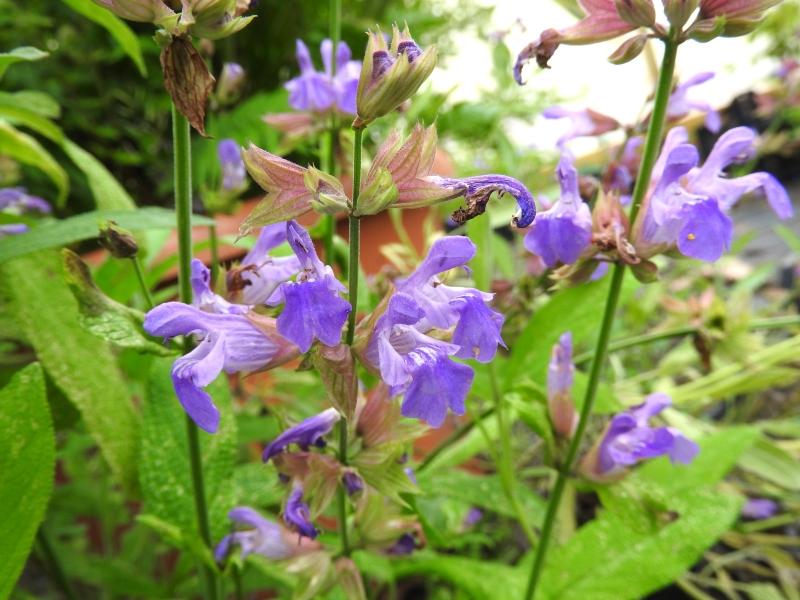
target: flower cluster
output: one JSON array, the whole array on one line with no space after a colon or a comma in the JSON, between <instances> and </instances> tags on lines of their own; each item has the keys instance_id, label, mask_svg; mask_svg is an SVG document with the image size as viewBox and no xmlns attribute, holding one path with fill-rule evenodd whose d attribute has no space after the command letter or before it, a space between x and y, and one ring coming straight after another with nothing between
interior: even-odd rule
<instances>
[{"instance_id":1,"label":"flower cluster","mask_svg":"<svg viewBox=\"0 0 800 600\"><path fill-rule=\"evenodd\" d=\"M494 357L500 344L504 346L500 333L504 317L487 306L493 295L471 288L448 286L438 276L451 269L464 266L475 254L476 247L467 237L453 236L437 240L416 270L406 278L396 282L396 290L390 298L383 314L377 319L365 352L366 363L378 370L393 395L403 394L402 415L421 419L436 428L442 424L449 409L457 415L464 414L464 401L472 382L473 372L469 366L451 361L450 357L490 362ZM451 343L430 335L435 330L447 331L453 328Z\"/></svg>"},{"instance_id":2,"label":"flower cluster","mask_svg":"<svg viewBox=\"0 0 800 600\"><path fill-rule=\"evenodd\" d=\"M351 50L345 42L339 42L334 56L333 42L328 39L323 40L320 46L320 52L324 68L323 73L316 70L307 47L303 41L298 39L296 54L300 75L287 82L285 86L289 93L289 104L294 110L321 113L334 110L346 115L356 115L356 94L361 67L361 62L351 60ZM333 75L333 64L334 58L336 69Z\"/></svg>"},{"instance_id":3,"label":"flower cluster","mask_svg":"<svg viewBox=\"0 0 800 600\"><path fill-rule=\"evenodd\" d=\"M648 37L673 38L679 43L690 39L705 42L719 36L738 36L752 31L758 24L766 11L781 0L702 0L691 2L684 0L661 0L669 25L657 24L655 8L652 0L579 0L579 4L584 13L584 18L569 27L560 30L546 29L520 52L514 68L514 77L522 85L522 69L528 61L535 59L541 68L549 67L549 61L561 44L574 45L591 44L615 38L644 28L650 31L636 34L625 41L608 59L618 64L632 60L642 52ZM687 27L687 23L694 14L695 18Z\"/></svg>"}]
</instances>

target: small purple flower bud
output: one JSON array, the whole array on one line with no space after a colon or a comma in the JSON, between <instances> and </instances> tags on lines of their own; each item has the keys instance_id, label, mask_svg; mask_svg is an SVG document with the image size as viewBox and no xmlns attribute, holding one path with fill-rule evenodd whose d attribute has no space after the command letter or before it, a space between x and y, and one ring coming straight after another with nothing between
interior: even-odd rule
<instances>
[{"instance_id":1,"label":"small purple flower bud","mask_svg":"<svg viewBox=\"0 0 800 600\"><path fill-rule=\"evenodd\" d=\"M222 181L222 188L226 191L236 191L241 189L245 185L246 177L246 168L241 154L241 150L237 142L232 139L222 139L218 144L217 150L223 178Z\"/></svg>"},{"instance_id":2,"label":"small purple flower bud","mask_svg":"<svg viewBox=\"0 0 800 600\"><path fill-rule=\"evenodd\" d=\"M402 469L408 478L414 485L418 485L418 481L416 477L416 475L412 467L408 466L407 466Z\"/></svg>"},{"instance_id":3,"label":"small purple flower bud","mask_svg":"<svg viewBox=\"0 0 800 600\"><path fill-rule=\"evenodd\" d=\"M343 483L347 492L351 496L362 491L364 488L364 482L354 471L346 471L342 477Z\"/></svg>"},{"instance_id":4,"label":"small purple flower bud","mask_svg":"<svg viewBox=\"0 0 800 600\"><path fill-rule=\"evenodd\" d=\"M317 537L318 531L314 526L310 519L309 508L307 504L303 502L303 495L304 491L302 485L296 481L287 500L284 512L284 521L294 530L301 535L313 539Z\"/></svg>"},{"instance_id":5,"label":"small purple flower bud","mask_svg":"<svg viewBox=\"0 0 800 600\"><path fill-rule=\"evenodd\" d=\"M463 528L470 528L477 524L483 517L483 511L475 507L471 507L468 511L463 521Z\"/></svg>"},{"instance_id":6,"label":"small purple flower bud","mask_svg":"<svg viewBox=\"0 0 800 600\"><path fill-rule=\"evenodd\" d=\"M743 507L741 513L744 518L759 520L770 518L778 512L779 506L775 501L764 498L754 498L748 500Z\"/></svg>"},{"instance_id":7,"label":"small purple flower bud","mask_svg":"<svg viewBox=\"0 0 800 600\"><path fill-rule=\"evenodd\" d=\"M397 556L411 555L416 548L416 541L413 535L408 533L405 533L390 547L386 551L387 554Z\"/></svg>"},{"instance_id":8,"label":"small purple flower bud","mask_svg":"<svg viewBox=\"0 0 800 600\"><path fill-rule=\"evenodd\" d=\"M216 94L216 98L219 103L223 105L229 105L236 101L240 95L245 82L245 72L243 68L240 64L232 62L225 62L217 83Z\"/></svg>"},{"instance_id":9,"label":"small purple flower bud","mask_svg":"<svg viewBox=\"0 0 800 600\"><path fill-rule=\"evenodd\" d=\"M572 359L572 337L571 332L566 332L559 339L558 343L553 346L547 374L547 402L550 419L557 434L567 439L571 438L575 430L578 420L572 397L572 391L575 369Z\"/></svg>"},{"instance_id":10,"label":"small purple flower bud","mask_svg":"<svg viewBox=\"0 0 800 600\"><path fill-rule=\"evenodd\" d=\"M308 450L310 446L323 447L325 443L323 437L329 433L342 416L335 408L330 408L320 413L306 419L283 432L264 449L262 460L266 463L274 456L282 452L291 444L297 444L303 451Z\"/></svg>"}]
</instances>

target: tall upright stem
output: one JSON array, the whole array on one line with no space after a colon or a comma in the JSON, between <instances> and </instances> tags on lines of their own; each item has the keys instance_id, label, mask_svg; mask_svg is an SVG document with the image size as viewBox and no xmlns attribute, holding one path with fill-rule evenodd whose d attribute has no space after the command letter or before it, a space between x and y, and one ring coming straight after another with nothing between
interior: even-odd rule
<instances>
[{"instance_id":1,"label":"tall upright stem","mask_svg":"<svg viewBox=\"0 0 800 600\"><path fill-rule=\"evenodd\" d=\"M43 528L45 525L41 525L36 534L37 547L40 555L50 576L63 595L68 600L77 600L78 596L75 592L59 561L58 556Z\"/></svg>"},{"instance_id":2,"label":"tall upright stem","mask_svg":"<svg viewBox=\"0 0 800 600\"><path fill-rule=\"evenodd\" d=\"M555 483L550 496L524 599L532 600L535 595L564 489L573 467L594 405L597 391L608 353L608 347L625 272L625 266L618 262L614 268L597 341L590 369L588 382L578 423L565 457L558 470ZM629 219L632 227L650 183L652 172L662 141L666 112L672 85L678 44L675 40L675 32L671 30L665 44L665 49L641 163L634 188L632 205Z\"/></svg>"},{"instance_id":3,"label":"tall upright stem","mask_svg":"<svg viewBox=\"0 0 800 600\"><path fill-rule=\"evenodd\" d=\"M173 104L172 109L174 170L175 207L178 237L178 284L180 301L188 304L192 302L191 265L192 242L191 237L192 202L191 189L191 148L190 127L188 121ZM205 544L210 548L211 542L209 522L204 485L198 429L194 422L186 415L186 422L190 464L196 513L199 532ZM217 587L214 571L204 563L202 567L206 588L207 598L213 600L217 599Z\"/></svg>"}]
</instances>

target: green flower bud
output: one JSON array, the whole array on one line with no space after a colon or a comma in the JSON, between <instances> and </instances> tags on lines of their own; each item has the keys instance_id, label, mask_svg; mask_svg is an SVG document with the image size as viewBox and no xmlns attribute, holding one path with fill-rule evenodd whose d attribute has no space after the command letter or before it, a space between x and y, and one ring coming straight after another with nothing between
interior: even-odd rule
<instances>
[{"instance_id":1,"label":"green flower bud","mask_svg":"<svg viewBox=\"0 0 800 600\"><path fill-rule=\"evenodd\" d=\"M107 221L100 226L100 231L99 240L102 246L108 250L115 258L134 258L138 252L138 245L132 233L120 227L113 221Z\"/></svg>"}]
</instances>

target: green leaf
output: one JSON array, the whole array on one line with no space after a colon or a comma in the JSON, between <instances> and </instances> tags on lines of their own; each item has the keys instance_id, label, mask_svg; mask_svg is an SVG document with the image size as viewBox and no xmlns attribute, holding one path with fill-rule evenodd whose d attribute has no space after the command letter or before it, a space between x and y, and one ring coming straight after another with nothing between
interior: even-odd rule
<instances>
[{"instance_id":1,"label":"green leaf","mask_svg":"<svg viewBox=\"0 0 800 600\"><path fill-rule=\"evenodd\" d=\"M131 28L122 20L111 12L99 6L90 0L63 0L70 8L106 29L135 64L141 75L146 76L147 72L138 38Z\"/></svg>"},{"instance_id":2,"label":"green leaf","mask_svg":"<svg viewBox=\"0 0 800 600\"><path fill-rule=\"evenodd\" d=\"M97 443L116 478L130 489L135 489L136 452L138 422L126 383L118 370L115 359L108 346L83 328L80 322L77 304L65 282L60 256L55 252L43 252L17 259L0 266L0 279L7 302L4 308L15 319L42 365L54 383L80 412L87 429Z\"/></svg>"},{"instance_id":3,"label":"green leaf","mask_svg":"<svg viewBox=\"0 0 800 600\"><path fill-rule=\"evenodd\" d=\"M25 90L17 92L0 92L0 107L8 107L23 106L28 110L40 116L52 119L60 118L61 113L61 109L57 101L47 94L36 91Z\"/></svg>"},{"instance_id":4,"label":"green leaf","mask_svg":"<svg viewBox=\"0 0 800 600\"><path fill-rule=\"evenodd\" d=\"M173 546L194 556L212 570L216 570L216 563L210 550L204 543L196 531L182 528L151 514L141 514L136 517L136 521L155 531L163 540Z\"/></svg>"},{"instance_id":5,"label":"green leaf","mask_svg":"<svg viewBox=\"0 0 800 600\"><path fill-rule=\"evenodd\" d=\"M129 348L162 356L174 354L163 345L147 337L142 329L143 314L108 298L93 282L87 265L72 250L62 249L66 281L78 303L81 316L80 320L87 330L96 336L119 347Z\"/></svg>"},{"instance_id":6,"label":"green leaf","mask_svg":"<svg viewBox=\"0 0 800 600\"><path fill-rule=\"evenodd\" d=\"M502 373L506 390L525 376L534 381L544 383L547 366L552 347L561 335L567 331L572 331L573 343L576 348L595 342L611 278L606 277L602 280L562 290L552 295L546 303L535 311L528 323L513 344L510 356ZM624 305L626 299L637 285L632 277L626 277L623 287L620 303Z\"/></svg>"},{"instance_id":7,"label":"green leaf","mask_svg":"<svg viewBox=\"0 0 800 600\"><path fill-rule=\"evenodd\" d=\"M800 491L800 464L787 452L765 438L760 438L750 450L741 457L739 464L741 468L783 488L793 491Z\"/></svg>"},{"instance_id":8,"label":"green leaf","mask_svg":"<svg viewBox=\"0 0 800 600\"><path fill-rule=\"evenodd\" d=\"M66 138L62 147L65 152L86 177L90 188L95 199L95 205L100 210L132 210L136 208L135 202L112 174L107 170L105 166L92 155Z\"/></svg>"},{"instance_id":9,"label":"green leaf","mask_svg":"<svg viewBox=\"0 0 800 600\"><path fill-rule=\"evenodd\" d=\"M396 578L414 575L423 575L441 578L462 591L475 600L485 600L489 598L522 598L525 590L526 574L519 569L500 563L457 556L441 555L430 552L418 552L408 557L391 561Z\"/></svg>"},{"instance_id":10,"label":"green leaf","mask_svg":"<svg viewBox=\"0 0 800 600\"><path fill-rule=\"evenodd\" d=\"M149 378L147 393L143 409L142 438L140 457L140 479L145 506L145 511L170 524L185 530L197 531L187 436L187 418L174 392L170 375L173 359L157 359L153 363ZM233 480L237 435L227 378L222 376L206 389L222 414L218 433L210 434L199 431L205 484L205 493L209 509L212 538L217 541L229 528L227 513L234 506L235 492Z\"/></svg>"},{"instance_id":11,"label":"green leaf","mask_svg":"<svg viewBox=\"0 0 800 600\"><path fill-rule=\"evenodd\" d=\"M34 228L29 233L0 239L0 263L29 253L51 248L56 248L80 241L97 237L99 233L99 225L108 220L114 220L120 227L133 231L152 229L170 229L175 227L175 216L173 211L156 207L149 207L130 211L109 211L103 210L84 213L67 219L50 221ZM205 216L193 215L193 225L210 225L214 222Z\"/></svg>"},{"instance_id":12,"label":"green leaf","mask_svg":"<svg viewBox=\"0 0 800 600\"><path fill-rule=\"evenodd\" d=\"M23 61L36 61L47 57L49 54L34 47L25 46L16 48L10 52L4 53L0 53L0 79L2 77L9 66L15 63Z\"/></svg>"},{"instance_id":13,"label":"green leaf","mask_svg":"<svg viewBox=\"0 0 800 600\"><path fill-rule=\"evenodd\" d=\"M62 130L50 120L50 116L44 116L37 111L35 107L28 106L27 92L19 92L18 94L0 93L0 119L4 119L14 124L27 127L57 143L61 143L64 138Z\"/></svg>"},{"instance_id":14,"label":"green leaf","mask_svg":"<svg viewBox=\"0 0 800 600\"><path fill-rule=\"evenodd\" d=\"M447 497L459 500L471 506L476 506L512 518L516 518L516 513L505 494L499 475L475 475L459 469L454 469L433 474L426 472L419 474L419 485L424 497ZM516 493L520 503L532 522L539 523L544 513L544 501L528 489L517 485Z\"/></svg>"},{"instance_id":15,"label":"green leaf","mask_svg":"<svg viewBox=\"0 0 800 600\"><path fill-rule=\"evenodd\" d=\"M3 516L3 525L0 529L0 598L8 598L28 556L37 530L44 517L53 486L55 463L55 440L46 396L43 372L39 364L34 363L17 373L0 392L0 462L0 510Z\"/></svg>"},{"instance_id":16,"label":"green leaf","mask_svg":"<svg viewBox=\"0 0 800 600\"><path fill-rule=\"evenodd\" d=\"M700 558L704 550L711 546L738 518L741 498L704 489L686 490L681 495L672 497L659 516L645 528L640 520L631 520L629 513L604 512L600 517L581 528L566 545L551 550L541 582L542 597L561 600L615 600L638 599L678 578Z\"/></svg>"},{"instance_id":17,"label":"green leaf","mask_svg":"<svg viewBox=\"0 0 800 600\"><path fill-rule=\"evenodd\" d=\"M7 122L0 120L0 154L7 155L21 163L36 167L51 179L58 189L57 205L62 206L67 196L69 188L68 176L64 170L47 150L34 138L29 135L18 130Z\"/></svg>"}]
</instances>

